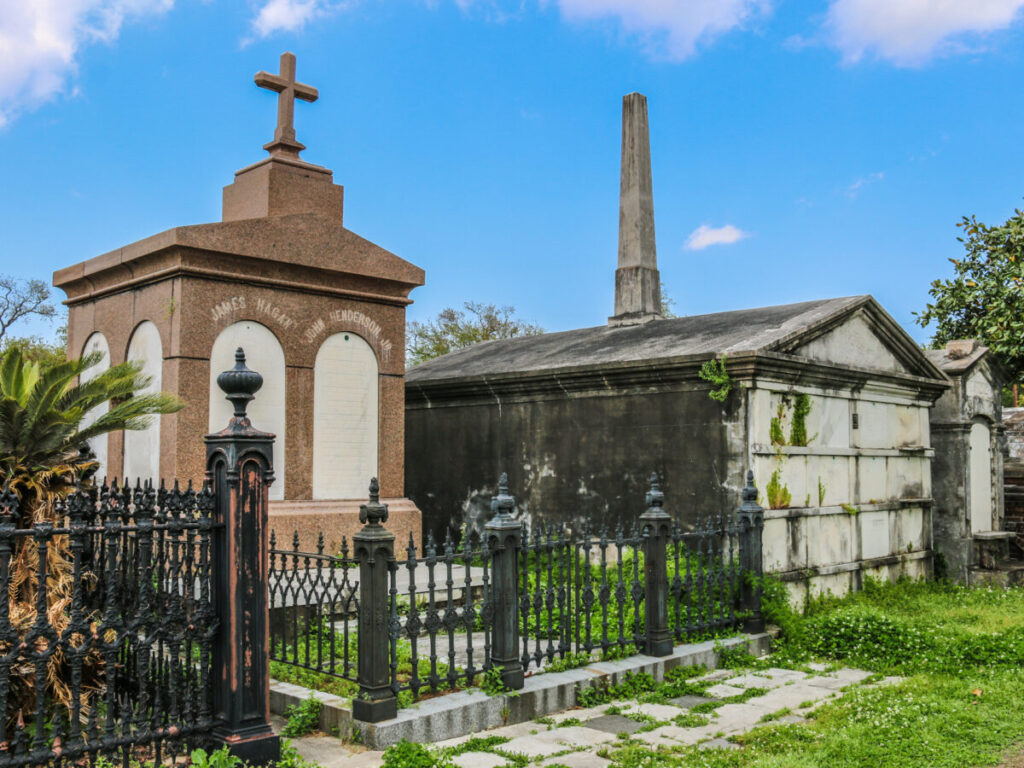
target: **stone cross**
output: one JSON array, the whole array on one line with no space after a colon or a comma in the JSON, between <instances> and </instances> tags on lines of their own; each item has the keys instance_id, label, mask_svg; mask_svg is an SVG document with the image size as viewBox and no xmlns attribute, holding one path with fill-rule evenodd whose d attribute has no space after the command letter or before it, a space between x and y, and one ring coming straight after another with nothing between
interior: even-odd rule
<instances>
[{"instance_id":1,"label":"stone cross","mask_svg":"<svg viewBox=\"0 0 1024 768\"><path fill-rule=\"evenodd\" d=\"M276 75L262 71L255 74L255 85L278 93L278 106L277 125L273 141L263 146L272 155L286 155L297 159L301 150L306 148L296 140L294 125L294 102L296 98L312 103L318 99L318 92L316 88L296 81L296 56L292 53L286 52L281 55L280 64L280 74Z\"/></svg>"}]
</instances>

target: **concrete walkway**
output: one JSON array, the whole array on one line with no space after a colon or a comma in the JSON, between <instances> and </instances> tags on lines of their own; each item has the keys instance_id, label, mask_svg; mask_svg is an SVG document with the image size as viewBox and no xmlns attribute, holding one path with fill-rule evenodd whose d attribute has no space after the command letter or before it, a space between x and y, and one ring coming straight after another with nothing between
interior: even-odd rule
<instances>
[{"instance_id":1,"label":"concrete walkway","mask_svg":"<svg viewBox=\"0 0 1024 768\"><path fill-rule=\"evenodd\" d=\"M571 709L546 718L487 731L474 736L497 736L508 740L485 751L467 751L451 759L458 768L500 768L514 764L503 755L525 755L533 766L557 765L569 768L602 768L613 764L598 754L622 734L658 746L698 745L703 748L740 749L728 737L751 730L769 720L790 723L802 723L808 713L825 700L840 694L841 688L864 681L870 673L853 669L809 673L773 668L760 671L739 673L724 669L716 670L693 681L710 683L702 696L684 696L662 704L642 703L636 700L621 700L587 709ZM328 736L319 735L294 739L293 743L303 757L326 768L376 768L383 764L381 751L370 751ZM432 745L438 748L458 746L473 737L467 736ZM737 697L743 701L712 704ZM751 689L759 689L756 695L746 694ZM890 677L878 684L896 680Z\"/></svg>"}]
</instances>

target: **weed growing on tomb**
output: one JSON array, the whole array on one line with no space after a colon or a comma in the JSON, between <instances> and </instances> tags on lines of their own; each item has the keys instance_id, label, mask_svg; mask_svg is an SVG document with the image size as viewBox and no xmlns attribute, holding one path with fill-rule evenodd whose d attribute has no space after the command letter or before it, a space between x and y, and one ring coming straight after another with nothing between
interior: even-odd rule
<instances>
[{"instance_id":1,"label":"weed growing on tomb","mask_svg":"<svg viewBox=\"0 0 1024 768\"><path fill-rule=\"evenodd\" d=\"M766 492L770 509L782 509L787 508L791 505L792 495L787 486L781 482L781 467L774 469L766 488Z\"/></svg>"},{"instance_id":2,"label":"weed growing on tomb","mask_svg":"<svg viewBox=\"0 0 1024 768\"><path fill-rule=\"evenodd\" d=\"M812 409L811 398L807 393L797 393L794 398L793 415L789 444L793 446L802 447L809 445L814 437L808 437L806 420Z\"/></svg>"},{"instance_id":3,"label":"weed growing on tomb","mask_svg":"<svg viewBox=\"0 0 1024 768\"><path fill-rule=\"evenodd\" d=\"M698 374L700 378L714 385L709 392L709 398L723 404L727 399L733 387L733 382L726 368L726 356L720 358L707 360L702 366Z\"/></svg>"},{"instance_id":4,"label":"weed growing on tomb","mask_svg":"<svg viewBox=\"0 0 1024 768\"><path fill-rule=\"evenodd\" d=\"M823 506L826 495L827 490L826 486L823 482L821 477L819 476L817 481L818 497L818 507Z\"/></svg>"},{"instance_id":5,"label":"weed growing on tomb","mask_svg":"<svg viewBox=\"0 0 1024 768\"><path fill-rule=\"evenodd\" d=\"M318 728L322 709L322 702L311 696L299 704L290 706L284 712L287 722L281 734L287 737L295 737L305 735L314 731Z\"/></svg>"},{"instance_id":6,"label":"weed growing on tomb","mask_svg":"<svg viewBox=\"0 0 1024 768\"><path fill-rule=\"evenodd\" d=\"M783 428L783 421L785 417L786 409L785 399L778 406L776 415L770 420L769 431L770 443L778 449L786 445L786 440Z\"/></svg>"}]
</instances>

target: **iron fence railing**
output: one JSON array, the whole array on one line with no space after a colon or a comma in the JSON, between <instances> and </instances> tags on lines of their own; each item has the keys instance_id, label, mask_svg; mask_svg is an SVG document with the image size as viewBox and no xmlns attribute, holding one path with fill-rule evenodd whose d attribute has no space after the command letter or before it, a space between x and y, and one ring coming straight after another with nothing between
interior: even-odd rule
<instances>
[{"instance_id":1,"label":"iron fence railing","mask_svg":"<svg viewBox=\"0 0 1024 768\"><path fill-rule=\"evenodd\" d=\"M275 531L270 533L270 542L268 578L269 592L269 656L271 663L287 665L338 678L356 684L356 620L359 608L357 564L350 556L347 539L343 541L340 551L336 556L326 552L323 536L319 537L317 551L312 553L300 551L299 535L295 531L290 550L278 549Z\"/></svg>"},{"instance_id":2,"label":"iron fence railing","mask_svg":"<svg viewBox=\"0 0 1024 768\"><path fill-rule=\"evenodd\" d=\"M699 517L692 531L685 531L677 525L673 526L669 545L670 603L669 618L673 636L678 641L735 626L739 620L737 613L740 601L741 568L739 563L741 526L735 517L722 515L715 518Z\"/></svg>"},{"instance_id":3,"label":"iron fence railing","mask_svg":"<svg viewBox=\"0 0 1024 768\"><path fill-rule=\"evenodd\" d=\"M627 534L621 525L611 537L605 531L596 536L586 529L578 536L563 528L536 527L532 533L524 525L520 553L519 605L522 648L521 660L524 670L535 668L571 653L590 653L598 649L606 655L611 648L642 647L645 639L643 605L645 591L643 565L644 534L635 524Z\"/></svg>"},{"instance_id":4,"label":"iron fence railing","mask_svg":"<svg viewBox=\"0 0 1024 768\"><path fill-rule=\"evenodd\" d=\"M663 510L663 496L653 476L646 510L630 528L619 527L613 534L538 526L532 531L513 517L514 503L503 475L483 536L437 544L431 535L420 551L411 535L406 547L396 553L394 536L386 530L387 506L380 503L375 482L360 515L367 526L354 537L351 558L346 541L339 555L324 554L322 536L316 553L299 552L298 533L289 552L270 547L271 659L287 667L347 681L356 719L375 721L394 716L398 702L476 683L481 675L496 667L508 688L521 688L525 674L572 655L621 655L632 650L661 656L670 653L673 643L739 627L760 629L761 531L763 516L750 475L742 506L736 514L700 518L690 530L681 527Z\"/></svg>"},{"instance_id":5,"label":"iron fence railing","mask_svg":"<svg viewBox=\"0 0 1024 768\"><path fill-rule=\"evenodd\" d=\"M218 622L211 602L214 495L208 489L133 487L114 483L75 491L56 502L44 519L27 520L37 509L23 509L17 494L7 488L0 497L0 766L92 764L100 756L125 765L142 757L158 766L165 758L173 761L189 747L204 740L213 722L210 692L212 645Z\"/></svg>"}]
</instances>

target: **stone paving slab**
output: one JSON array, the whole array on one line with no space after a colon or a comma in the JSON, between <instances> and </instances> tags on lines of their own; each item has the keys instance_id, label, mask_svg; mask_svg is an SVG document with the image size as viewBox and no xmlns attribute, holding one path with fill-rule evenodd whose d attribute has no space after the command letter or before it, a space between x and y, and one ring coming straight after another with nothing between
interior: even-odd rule
<instances>
[{"instance_id":1,"label":"stone paving slab","mask_svg":"<svg viewBox=\"0 0 1024 768\"><path fill-rule=\"evenodd\" d=\"M507 765L509 761L503 757L492 753L482 752L467 752L452 758L451 762L460 768L500 768Z\"/></svg>"},{"instance_id":2,"label":"stone paving slab","mask_svg":"<svg viewBox=\"0 0 1024 768\"><path fill-rule=\"evenodd\" d=\"M718 699L726 698L742 694L745 689L731 685L720 683L706 689L705 693L710 697Z\"/></svg>"},{"instance_id":3,"label":"stone paving slab","mask_svg":"<svg viewBox=\"0 0 1024 768\"><path fill-rule=\"evenodd\" d=\"M749 730L759 724L761 719L765 715L766 710L748 703L727 704L715 710L711 726L714 730L728 733L732 733Z\"/></svg>"},{"instance_id":4,"label":"stone paving slab","mask_svg":"<svg viewBox=\"0 0 1024 768\"><path fill-rule=\"evenodd\" d=\"M686 728L674 725L666 725L648 733L658 736L659 743L672 746L685 745L693 745L710 738L720 730L712 725L690 728ZM648 734L639 734L640 738Z\"/></svg>"},{"instance_id":5,"label":"stone paving slab","mask_svg":"<svg viewBox=\"0 0 1024 768\"><path fill-rule=\"evenodd\" d=\"M523 754L531 758L545 756L574 747L589 747L614 741L614 735L593 729L576 726L564 728L558 728L529 735L520 736L498 747L504 752Z\"/></svg>"},{"instance_id":6,"label":"stone paving slab","mask_svg":"<svg viewBox=\"0 0 1024 768\"><path fill-rule=\"evenodd\" d=\"M611 765L611 761L600 757L590 752L578 752L569 754L553 757L541 763L542 766L557 765L563 765L569 768L604 768Z\"/></svg>"},{"instance_id":7,"label":"stone paving slab","mask_svg":"<svg viewBox=\"0 0 1024 768\"><path fill-rule=\"evenodd\" d=\"M671 704L683 709L689 709L700 704L713 700L709 698L695 695L686 695L676 698L670 699Z\"/></svg>"},{"instance_id":8,"label":"stone paving slab","mask_svg":"<svg viewBox=\"0 0 1024 768\"><path fill-rule=\"evenodd\" d=\"M620 715L603 715L598 717L590 719L584 721L587 728L599 730L614 735L621 733L627 733L631 734L643 727L643 723L631 719Z\"/></svg>"},{"instance_id":9,"label":"stone paving slab","mask_svg":"<svg viewBox=\"0 0 1024 768\"><path fill-rule=\"evenodd\" d=\"M779 669L737 674L724 669L709 690L726 696L737 695L753 687L768 689L765 693L742 702L723 704L706 715L710 719L706 725L684 727L672 722L691 707L709 700L700 696L680 696L667 705L627 700L617 701L585 709L567 709L550 717L556 724L574 718L581 722L565 727L528 721L477 732L475 736L504 736L511 740L496 747L500 752L525 755L530 761L530 768L562 764L574 768L607 768L612 763L596 754L602 747L616 741L618 734L631 733L630 739L656 747L675 748L696 745L703 749L742 749L723 736L746 732L765 725L798 725L807 722L799 706L806 703L814 704L841 695L839 689L865 680L870 674L861 670L843 669L815 674ZM381 768L382 751L373 752L322 735L292 740L301 755L325 768ZM452 758L457 768L504 768L512 763L506 758L493 752L473 751ZM620 712L645 715L664 724L650 730L641 730L645 725L619 713L608 714L613 706ZM463 743L472 736L466 735L431 744L432 747L450 747ZM791 712L774 720L763 721L764 717L785 710ZM902 678L885 678L884 683L898 683ZM275 718L274 725L279 729L284 721Z\"/></svg>"},{"instance_id":10,"label":"stone paving slab","mask_svg":"<svg viewBox=\"0 0 1024 768\"><path fill-rule=\"evenodd\" d=\"M759 674L774 680L793 681L803 680L807 678L807 674L802 671L778 668L770 668L758 673Z\"/></svg>"},{"instance_id":11,"label":"stone paving slab","mask_svg":"<svg viewBox=\"0 0 1024 768\"><path fill-rule=\"evenodd\" d=\"M671 720L682 713L679 707L664 704L642 703L633 703L622 707L623 713L636 714L652 717L658 721L666 721Z\"/></svg>"},{"instance_id":12,"label":"stone paving slab","mask_svg":"<svg viewBox=\"0 0 1024 768\"><path fill-rule=\"evenodd\" d=\"M571 709L552 715L551 718L556 724L568 719L576 719L585 720L605 714L610 705L603 704L595 707L579 709Z\"/></svg>"},{"instance_id":13,"label":"stone paving slab","mask_svg":"<svg viewBox=\"0 0 1024 768\"><path fill-rule=\"evenodd\" d=\"M813 685L808 682L795 683L795 684L774 689L761 696L749 699L746 703L759 708L764 712L775 712L782 709L797 709L805 702L809 701L816 702L835 695L835 691L825 687Z\"/></svg>"},{"instance_id":14,"label":"stone paving slab","mask_svg":"<svg viewBox=\"0 0 1024 768\"><path fill-rule=\"evenodd\" d=\"M841 669L833 672L807 679L807 684L826 688L832 690L838 690L845 687L862 681L872 674L861 670L847 669Z\"/></svg>"},{"instance_id":15,"label":"stone paving slab","mask_svg":"<svg viewBox=\"0 0 1024 768\"><path fill-rule=\"evenodd\" d=\"M748 688L776 688L787 684L791 680L779 677L773 678L768 676L755 673L748 673L735 677L726 679L721 685L731 686L745 689Z\"/></svg>"}]
</instances>

